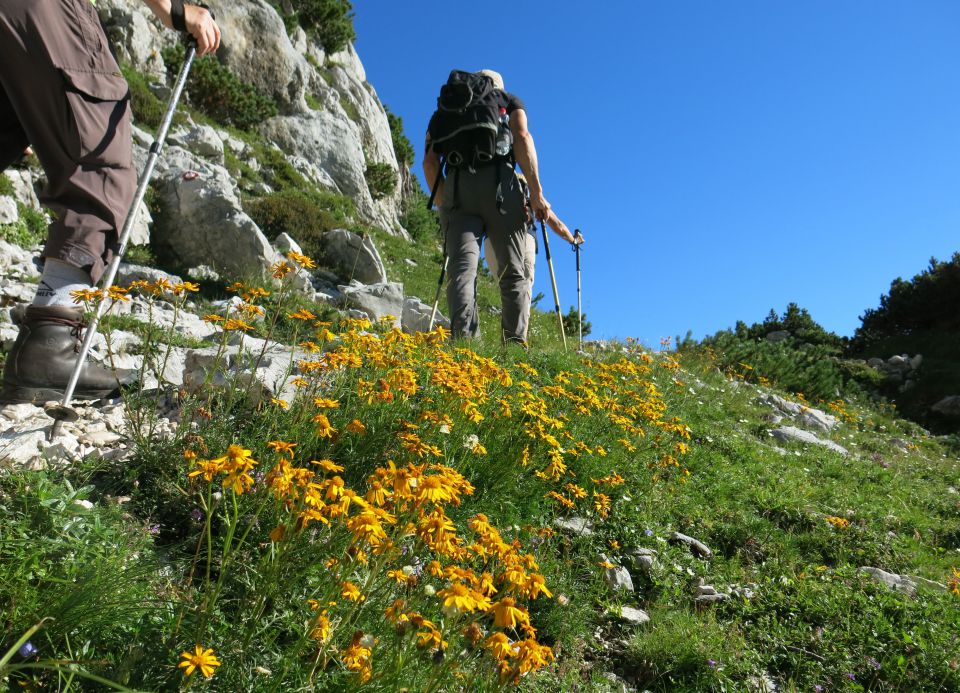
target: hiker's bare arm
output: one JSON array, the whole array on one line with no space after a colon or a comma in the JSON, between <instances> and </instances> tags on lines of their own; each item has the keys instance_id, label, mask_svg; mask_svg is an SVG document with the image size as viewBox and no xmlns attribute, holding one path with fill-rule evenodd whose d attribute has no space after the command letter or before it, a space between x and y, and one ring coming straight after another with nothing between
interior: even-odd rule
<instances>
[{"instance_id":1,"label":"hiker's bare arm","mask_svg":"<svg viewBox=\"0 0 960 693\"><path fill-rule=\"evenodd\" d=\"M423 169L426 181L432 192L432 187L440 170L441 163L439 157L430 145L430 136L428 132L425 141L425 153L423 163ZM439 201L443 199L443 193L444 181L441 179L437 188L435 199L435 203L439 208Z\"/></svg>"},{"instance_id":2,"label":"hiker's bare arm","mask_svg":"<svg viewBox=\"0 0 960 693\"><path fill-rule=\"evenodd\" d=\"M559 236L569 243L575 243L575 239L563 221L559 219L552 209L548 213L545 220L547 225Z\"/></svg>"},{"instance_id":3,"label":"hiker's bare arm","mask_svg":"<svg viewBox=\"0 0 960 693\"><path fill-rule=\"evenodd\" d=\"M550 209L550 205L544 197L539 176L537 158L534 142L527 126L527 118L524 110L514 110L510 116L510 126L514 140L514 153L517 161L526 177L530 192L530 203L536 218L545 220Z\"/></svg>"},{"instance_id":4,"label":"hiker's bare arm","mask_svg":"<svg viewBox=\"0 0 960 693\"><path fill-rule=\"evenodd\" d=\"M210 12L204 8L198 6L184 3L184 18L188 33L197 41L197 55L203 55L215 52L220 46L221 32ZM173 28L171 14L171 0L143 0L144 2L164 25L168 28Z\"/></svg>"}]
</instances>

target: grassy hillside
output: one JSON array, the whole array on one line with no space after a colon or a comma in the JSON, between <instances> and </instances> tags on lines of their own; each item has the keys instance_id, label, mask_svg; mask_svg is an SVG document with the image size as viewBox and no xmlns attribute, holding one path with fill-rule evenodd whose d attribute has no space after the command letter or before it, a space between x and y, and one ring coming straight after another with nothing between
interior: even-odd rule
<instances>
[{"instance_id":1,"label":"grassy hillside","mask_svg":"<svg viewBox=\"0 0 960 693\"><path fill-rule=\"evenodd\" d=\"M306 320L298 334L325 345L326 356L307 363L296 405L250 404L239 390L204 390L184 401L184 424L170 441L134 436L133 458L122 462L88 459L45 473L6 469L0 475L0 601L5 614L0 677L31 690L100 689L85 676L94 675L140 690L495 690L516 685L529 690L619 690L610 675L647 690L760 690L765 679L786 690L951 690L960 686L956 624L960 621L960 522L958 446L880 411L834 402L840 421L831 438L851 451L846 457L817 446L775 445L758 396L768 390L722 375L708 355L651 354L635 344L583 358L554 349L504 350L493 342L447 345L439 334L411 338L351 320L330 328ZM858 570L865 565L929 580L913 596L891 590ZM196 647L211 648L218 664L183 676ZM673 531L689 535L713 549L708 558L673 540ZM621 620L624 606L646 610L651 621L635 626ZM18 639L36 625L30 657L15 655ZM631 575L635 591L614 589L609 581L623 568ZM577 518L589 523L591 532L569 531L556 523ZM151 402L132 402L133 419L150 419ZM729 597L704 605L707 586Z\"/></svg>"}]
</instances>

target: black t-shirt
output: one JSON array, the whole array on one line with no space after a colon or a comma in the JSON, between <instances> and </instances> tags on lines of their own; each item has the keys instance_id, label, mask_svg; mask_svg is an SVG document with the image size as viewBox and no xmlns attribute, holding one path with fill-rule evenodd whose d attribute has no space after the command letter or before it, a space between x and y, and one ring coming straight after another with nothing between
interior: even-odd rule
<instances>
[{"instance_id":1,"label":"black t-shirt","mask_svg":"<svg viewBox=\"0 0 960 693\"><path fill-rule=\"evenodd\" d=\"M525 110L525 107L521 99L515 95L504 91L499 91L500 98L502 107L506 109L508 116L516 110Z\"/></svg>"}]
</instances>

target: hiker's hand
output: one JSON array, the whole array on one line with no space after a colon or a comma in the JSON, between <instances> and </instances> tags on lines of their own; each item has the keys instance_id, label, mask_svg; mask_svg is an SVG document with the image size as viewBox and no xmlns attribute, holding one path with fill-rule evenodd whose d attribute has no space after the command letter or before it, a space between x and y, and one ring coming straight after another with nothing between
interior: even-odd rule
<instances>
[{"instance_id":1,"label":"hiker's hand","mask_svg":"<svg viewBox=\"0 0 960 693\"><path fill-rule=\"evenodd\" d=\"M537 220L542 221L546 220L550 211L551 206L540 191L535 193L531 192L530 205Z\"/></svg>"},{"instance_id":2,"label":"hiker's hand","mask_svg":"<svg viewBox=\"0 0 960 693\"><path fill-rule=\"evenodd\" d=\"M585 240L582 234L578 231L576 231L571 242L572 242L574 246L578 246L584 244Z\"/></svg>"},{"instance_id":3,"label":"hiker's hand","mask_svg":"<svg viewBox=\"0 0 960 693\"><path fill-rule=\"evenodd\" d=\"M219 48L221 37L221 32L212 15L207 9L196 5L184 4L184 17L188 33L197 41L197 54L201 56L214 52Z\"/></svg>"}]
</instances>

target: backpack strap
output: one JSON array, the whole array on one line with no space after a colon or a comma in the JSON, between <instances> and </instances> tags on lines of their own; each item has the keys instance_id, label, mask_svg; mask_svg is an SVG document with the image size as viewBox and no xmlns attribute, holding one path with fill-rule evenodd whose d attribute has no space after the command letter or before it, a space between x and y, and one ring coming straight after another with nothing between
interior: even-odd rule
<instances>
[{"instance_id":1,"label":"backpack strap","mask_svg":"<svg viewBox=\"0 0 960 693\"><path fill-rule=\"evenodd\" d=\"M427 203L427 211L431 210L433 206L439 186L439 184L443 177L444 161L441 159L435 180L432 187L430 196Z\"/></svg>"}]
</instances>

